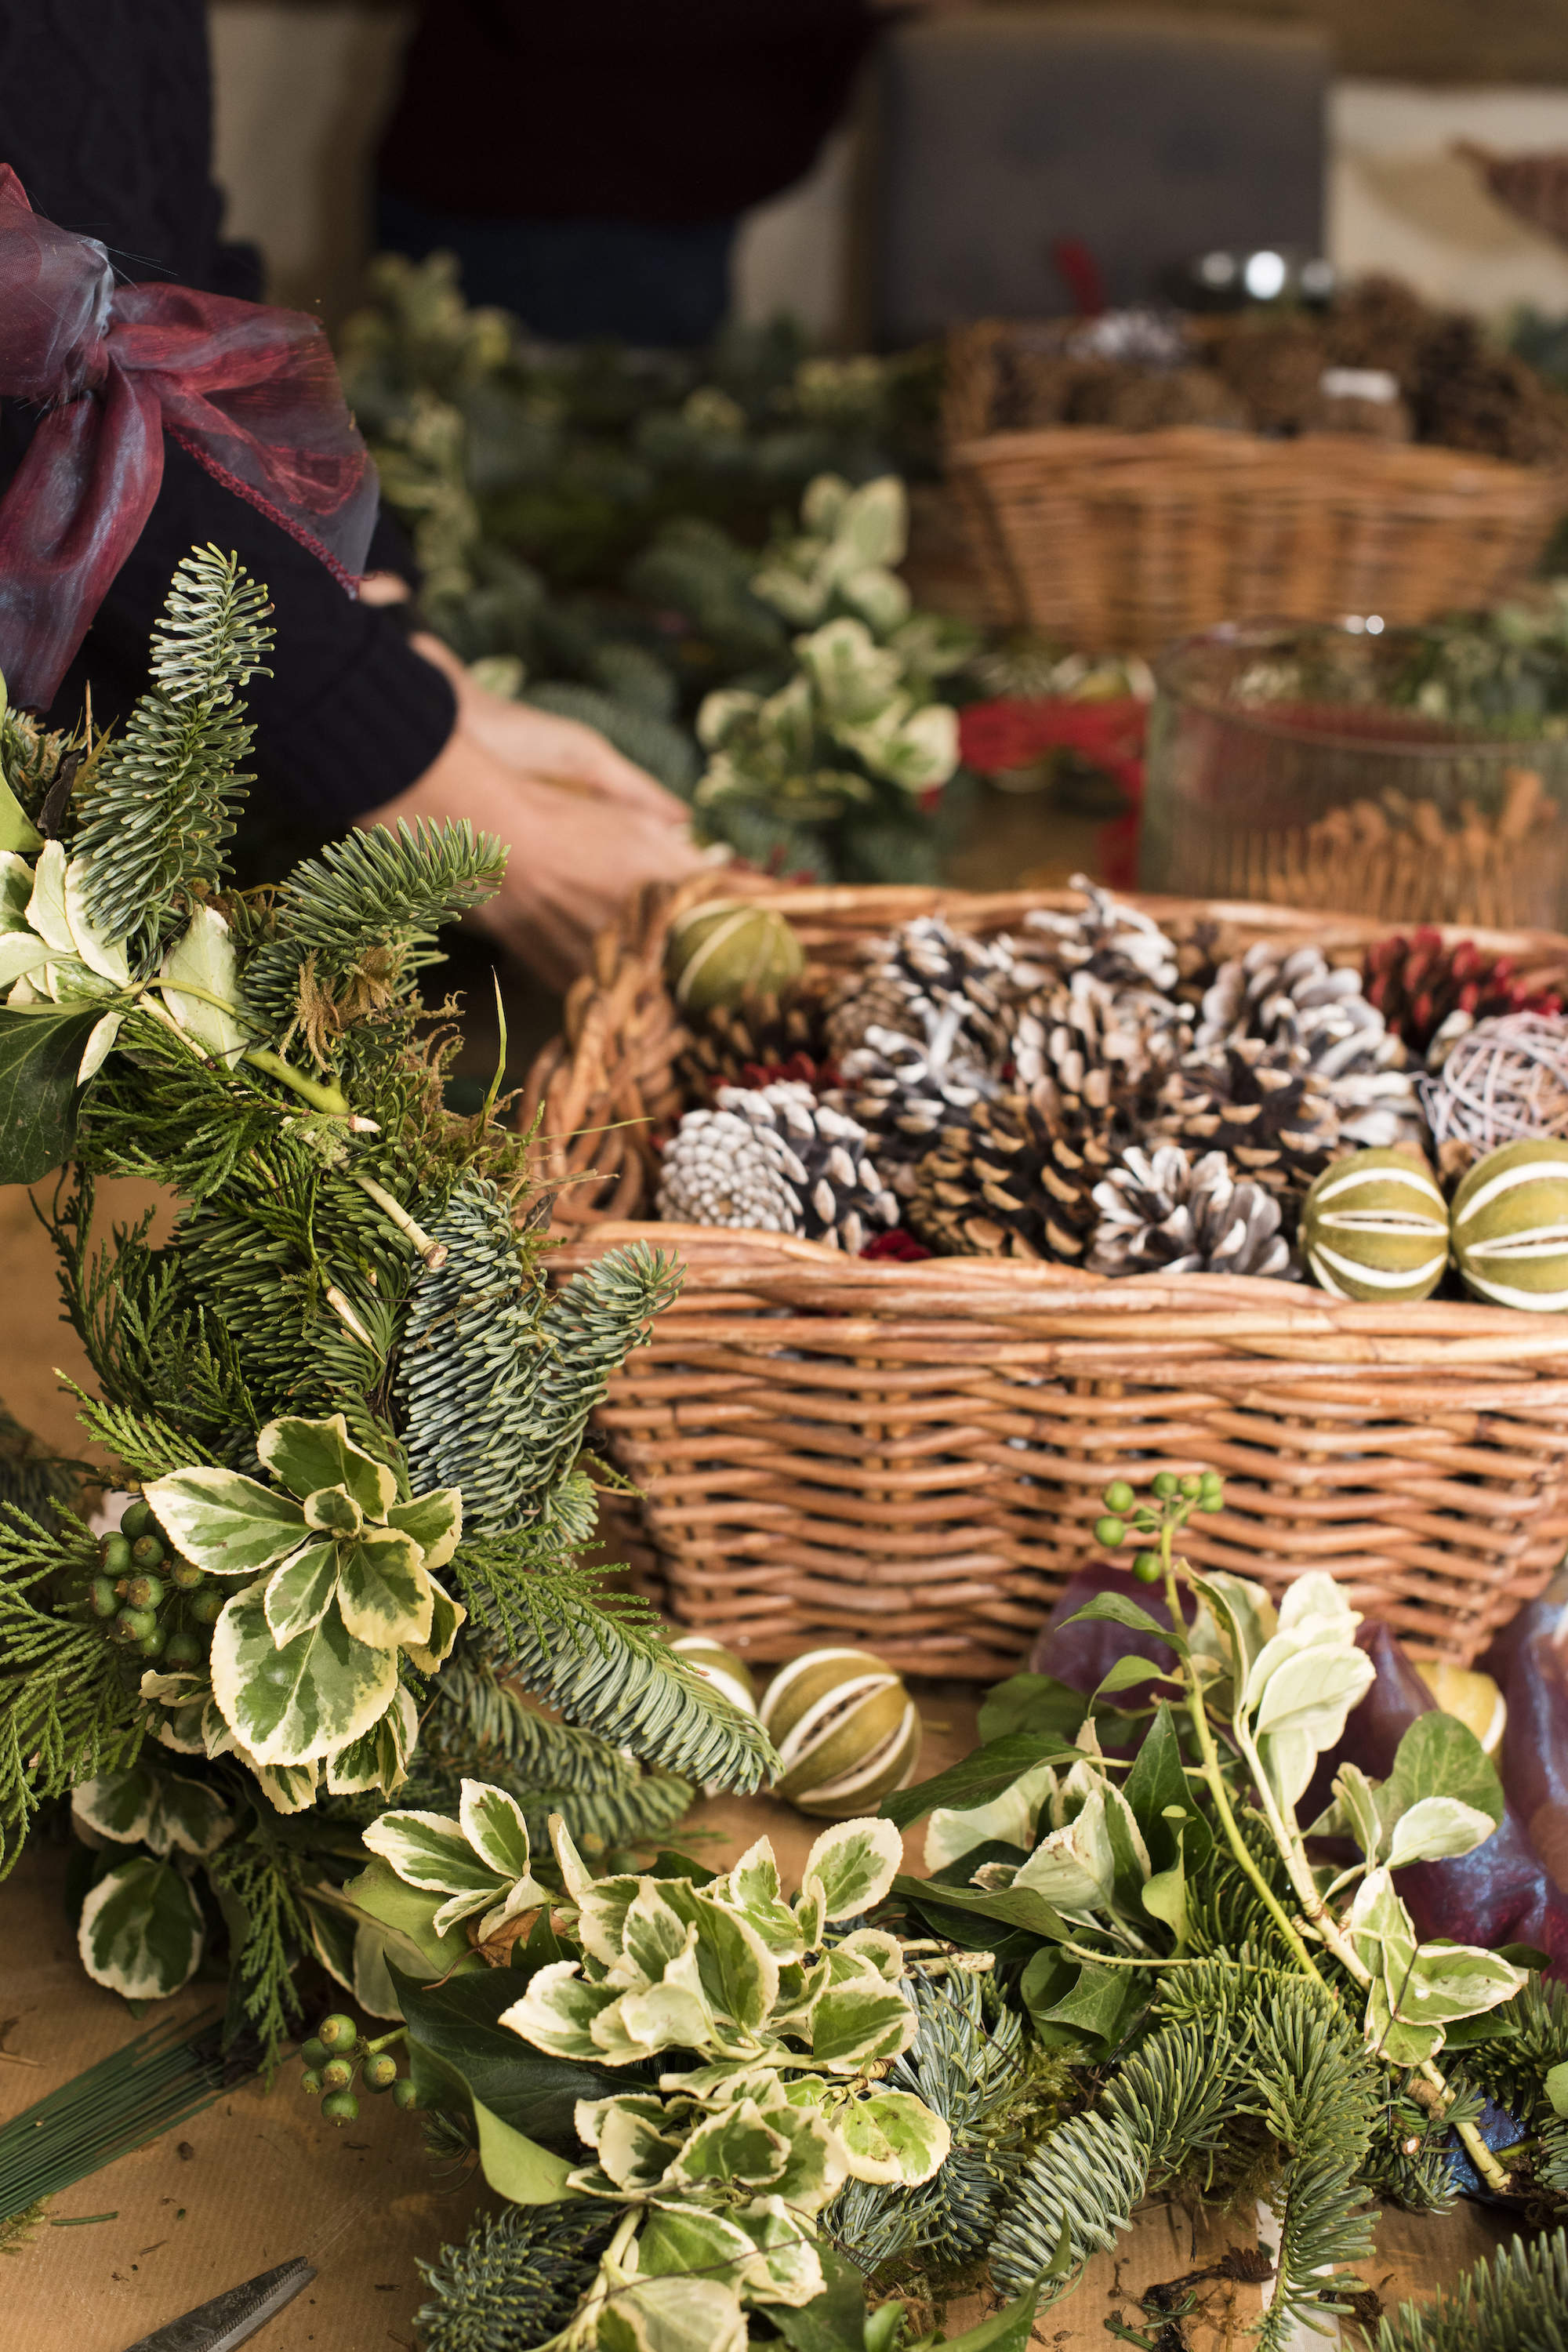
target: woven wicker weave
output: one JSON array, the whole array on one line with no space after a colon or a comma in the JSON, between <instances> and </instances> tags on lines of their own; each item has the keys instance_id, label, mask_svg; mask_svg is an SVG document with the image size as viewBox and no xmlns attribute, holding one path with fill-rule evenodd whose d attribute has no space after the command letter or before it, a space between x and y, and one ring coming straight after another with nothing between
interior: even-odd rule
<instances>
[{"instance_id":1,"label":"woven wicker weave","mask_svg":"<svg viewBox=\"0 0 1568 2352\"><path fill-rule=\"evenodd\" d=\"M1473 608L1517 588L1531 573L1568 499L1568 482L1553 471L1451 449L1320 432L1288 440L1186 425L1140 433L1091 425L989 431L990 383L1006 329L984 321L950 337L944 415L950 481L963 508L992 623L1089 648L1155 653L1173 639L1229 619L1272 617L1305 621L1377 614L1391 625L1419 623L1455 607Z\"/></svg>"},{"instance_id":2,"label":"woven wicker weave","mask_svg":"<svg viewBox=\"0 0 1568 2352\"><path fill-rule=\"evenodd\" d=\"M865 1640L908 1670L989 1678L1016 1665L1067 1575L1093 1559L1100 1490L1113 1476L1217 1467L1227 1478L1227 1510L1190 1530L1194 1561L1258 1576L1277 1591L1304 1568L1326 1568L1424 1654L1466 1663L1553 1571L1568 1542L1568 1321L1448 1302L1361 1307L1278 1283L1214 1277L1103 1282L1059 1268L952 1259L910 1265L865 1263L790 1238L633 1222L652 1197L654 1139L682 1108L672 1066L682 1032L660 971L671 912L720 886L706 877L674 893L647 893L598 944L596 966L570 997L565 1036L539 1057L524 1109L542 1112L538 1172L555 1191L562 1275L636 1237L678 1249L688 1268L684 1294L614 1384L598 1425L616 1460L641 1487L640 1536L656 1555L666 1609L762 1661L789 1656L816 1641ZM861 939L935 907L983 935L1015 927L1030 906L1068 904L1065 896L981 898L927 890L776 889L752 883L793 919L816 962L842 968ZM1161 920L1202 912L1232 925L1238 939L1315 940L1331 955L1354 956L1376 927L1348 918L1144 898ZM1491 934L1527 971L1568 975L1568 939Z\"/></svg>"}]
</instances>

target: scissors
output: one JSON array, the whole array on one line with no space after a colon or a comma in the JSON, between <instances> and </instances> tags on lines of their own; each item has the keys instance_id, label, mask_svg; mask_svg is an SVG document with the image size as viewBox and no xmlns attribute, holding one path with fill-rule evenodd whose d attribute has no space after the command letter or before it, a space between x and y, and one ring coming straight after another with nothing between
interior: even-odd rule
<instances>
[{"instance_id":1,"label":"scissors","mask_svg":"<svg viewBox=\"0 0 1568 2352\"><path fill-rule=\"evenodd\" d=\"M235 2352L318 2275L315 2267L302 2258L296 2258L222 2294L131 2345L127 2352Z\"/></svg>"}]
</instances>

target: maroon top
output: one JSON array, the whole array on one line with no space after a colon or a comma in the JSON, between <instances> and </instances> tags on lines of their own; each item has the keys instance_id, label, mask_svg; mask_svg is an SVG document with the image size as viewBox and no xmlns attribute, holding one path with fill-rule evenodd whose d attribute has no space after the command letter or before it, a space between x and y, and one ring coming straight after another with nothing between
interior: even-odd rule
<instances>
[{"instance_id":1,"label":"maroon top","mask_svg":"<svg viewBox=\"0 0 1568 2352\"><path fill-rule=\"evenodd\" d=\"M726 217L789 186L807 171L847 102L857 68L886 16L861 0L427 0L406 56L401 96L380 150L381 181L393 194L451 212L481 218L626 220L679 224Z\"/></svg>"}]
</instances>

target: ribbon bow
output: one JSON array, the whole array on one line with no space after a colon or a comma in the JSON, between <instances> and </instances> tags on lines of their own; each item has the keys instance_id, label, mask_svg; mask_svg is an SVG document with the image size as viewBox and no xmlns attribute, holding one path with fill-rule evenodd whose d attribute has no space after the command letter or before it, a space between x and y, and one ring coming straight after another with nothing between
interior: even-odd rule
<instances>
[{"instance_id":1,"label":"ribbon bow","mask_svg":"<svg viewBox=\"0 0 1568 2352\"><path fill-rule=\"evenodd\" d=\"M142 530L161 487L165 430L227 488L267 513L328 565L350 590L363 566L378 501L375 470L348 410L322 328L306 315L163 284L117 287L104 246L36 216L13 170L0 163L0 394L36 404L45 411L0 507L0 669L16 703L47 709L101 601Z\"/></svg>"}]
</instances>

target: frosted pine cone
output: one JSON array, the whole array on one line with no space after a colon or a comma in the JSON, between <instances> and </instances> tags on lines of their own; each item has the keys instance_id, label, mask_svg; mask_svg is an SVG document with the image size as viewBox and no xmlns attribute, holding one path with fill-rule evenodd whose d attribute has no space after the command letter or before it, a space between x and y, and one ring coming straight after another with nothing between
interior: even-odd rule
<instances>
[{"instance_id":1,"label":"frosted pine cone","mask_svg":"<svg viewBox=\"0 0 1568 2352\"><path fill-rule=\"evenodd\" d=\"M1342 1144L1360 1148L1423 1147L1424 1127L1406 1048L1363 992L1361 973L1351 967L1331 967L1316 946L1303 946L1284 956L1264 940L1222 966L1203 999L1194 1051L1208 1054L1243 1039L1259 1040L1271 1054L1288 1048L1322 1082L1338 1115Z\"/></svg>"},{"instance_id":2,"label":"frosted pine cone","mask_svg":"<svg viewBox=\"0 0 1568 2352\"><path fill-rule=\"evenodd\" d=\"M877 1165L894 1193L907 1199L914 1190L918 1164L946 1124L963 1121L983 1097L995 1094L998 1085L981 1063L952 1057L948 1049L958 1014L950 1009L930 1045L878 1026L868 1031L864 1043L846 1056L841 1074L843 1084L826 1099L864 1128Z\"/></svg>"},{"instance_id":3,"label":"frosted pine cone","mask_svg":"<svg viewBox=\"0 0 1568 2352\"><path fill-rule=\"evenodd\" d=\"M1220 1273L1297 1280L1300 1271L1282 1233L1279 1203L1268 1190L1240 1176L1217 1150L1194 1160L1176 1145L1165 1144L1150 1152L1131 1147L1095 1187L1093 1197L1100 1214L1089 1263L1092 1271L1113 1276L1156 1272L1175 1274Z\"/></svg>"},{"instance_id":4,"label":"frosted pine cone","mask_svg":"<svg viewBox=\"0 0 1568 2352\"><path fill-rule=\"evenodd\" d=\"M795 992L782 999L773 995L745 1000L736 1007L714 1006L691 1026L690 1039L679 1056L678 1069L688 1094L706 1099L725 1084L752 1083L751 1073L795 1066L802 1055L815 1066L821 1057L820 1003L809 996Z\"/></svg>"},{"instance_id":5,"label":"frosted pine cone","mask_svg":"<svg viewBox=\"0 0 1568 2352\"><path fill-rule=\"evenodd\" d=\"M1011 961L1008 949L959 933L939 916L912 919L890 938L864 943L859 970L841 980L827 1010L826 1032L829 1052L839 1061L864 1043L873 1026L929 1041L944 1013L956 1015L952 1051L995 1064L1003 1058L1006 1045L1005 1007Z\"/></svg>"},{"instance_id":6,"label":"frosted pine cone","mask_svg":"<svg viewBox=\"0 0 1568 2352\"><path fill-rule=\"evenodd\" d=\"M1302 1192L1340 1147L1341 1123L1322 1080L1290 1048L1266 1047L1260 1040L1242 1038L1207 1055L1191 1055L1164 1082L1153 1131L1158 1139L1176 1141L1194 1152L1218 1149L1241 1173L1277 1193Z\"/></svg>"},{"instance_id":7,"label":"frosted pine cone","mask_svg":"<svg viewBox=\"0 0 1568 2352\"><path fill-rule=\"evenodd\" d=\"M1026 916L1024 937L1010 942L1019 963L1041 966L1040 979L1052 973L1063 979L1085 971L1115 992L1131 991L1170 999L1180 978L1175 945L1149 916L1116 898L1112 893L1079 874L1072 877L1072 887L1083 891L1089 903L1081 912L1068 914L1037 910Z\"/></svg>"},{"instance_id":8,"label":"frosted pine cone","mask_svg":"<svg viewBox=\"0 0 1568 2352\"><path fill-rule=\"evenodd\" d=\"M1012 1054L1017 1083L1025 1090L1047 1076L1070 1094L1109 1101L1111 1092L1135 1093L1171 1067L1191 1036L1175 1006L1151 996L1130 992L1119 994L1081 969L1066 983L1058 983L1026 999L1014 1014Z\"/></svg>"},{"instance_id":9,"label":"frosted pine cone","mask_svg":"<svg viewBox=\"0 0 1568 2352\"><path fill-rule=\"evenodd\" d=\"M865 1129L831 1107L817 1103L805 1086L781 1083L756 1089L720 1088L714 1109L688 1112L666 1148L657 1206L667 1221L795 1234L857 1255L875 1232L898 1223L898 1204L868 1155Z\"/></svg>"},{"instance_id":10,"label":"frosted pine cone","mask_svg":"<svg viewBox=\"0 0 1568 2352\"><path fill-rule=\"evenodd\" d=\"M1047 1079L1030 1091L978 1103L966 1122L947 1126L919 1166L908 1219L914 1233L942 1254L1079 1262L1085 1255L1099 1218L1092 1188L1108 1171L1126 1137L1110 1118L1066 1098Z\"/></svg>"}]
</instances>

